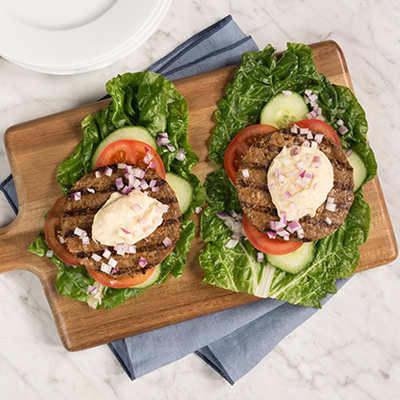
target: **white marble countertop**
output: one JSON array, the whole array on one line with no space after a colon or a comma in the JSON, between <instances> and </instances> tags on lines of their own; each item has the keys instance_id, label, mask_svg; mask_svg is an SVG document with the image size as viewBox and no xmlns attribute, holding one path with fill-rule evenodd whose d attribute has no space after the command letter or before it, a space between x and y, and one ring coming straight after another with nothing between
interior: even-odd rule
<instances>
[{"instance_id":1,"label":"white marble countertop","mask_svg":"<svg viewBox=\"0 0 400 400\"><path fill-rule=\"evenodd\" d=\"M400 259L392 264L357 274L322 310L288 336L256 367L232 387L194 354L131 382L106 345L73 354L68 352L61 345L50 309L39 281L33 274L17 271L0 275L0 398L40 400L47 399L250 399L272 398L279 399L399 399L400 387ZM125 59L99 71L71 76L54 76L35 73L0 58L0 129L1 135L11 125L92 102L103 95L105 81L120 73L145 69L192 35L230 13L245 33L251 34L260 48L270 42L279 50L284 50L288 41L310 43L331 39L337 41L345 55L358 99L366 111L370 127L369 139L378 161L380 179L393 225L399 240L400 210L398 206L400 166L400 142L398 130L400 94L400 7L394 0L383 3L377 0L355 2L343 1L322 2L285 0L274 2L231 0L174 0L168 13L158 30L142 47ZM0 227L7 224L13 219L13 213L4 199L0 196ZM0 146L0 181L10 172L3 144Z\"/></svg>"}]
</instances>

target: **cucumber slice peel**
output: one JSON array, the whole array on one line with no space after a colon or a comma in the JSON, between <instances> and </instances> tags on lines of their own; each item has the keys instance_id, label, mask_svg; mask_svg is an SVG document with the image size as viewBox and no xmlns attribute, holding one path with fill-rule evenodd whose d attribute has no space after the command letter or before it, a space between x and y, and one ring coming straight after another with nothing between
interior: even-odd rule
<instances>
[{"instance_id":1,"label":"cucumber slice peel","mask_svg":"<svg viewBox=\"0 0 400 400\"><path fill-rule=\"evenodd\" d=\"M138 289L146 288L156 283L160 276L161 272L161 264L158 264L155 268L155 269L151 276L146 281L134 286L133 288Z\"/></svg>"},{"instance_id":2,"label":"cucumber slice peel","mask_svg":"<svg viewBox=\"0 0 400 400\"><path fill-rule=\"evenodd\" d=\"M290 92L290 95L281 93L274 96L263 108L260 115L260 123L274 126L280 129L287 127L293 123L300 120L306 119L309 112L308 106L301 95L295 92Z\"/></svg>"},{"instance_id":3,"label":"cucumber slice peel","mask_svg":"<svg viewBox=\"0 0 400 400\"><path fill-rule=\"evenodd\" d=\"M291 253L283 255L270 255L266 254L266 259L271 265L293 274L297 274L298 273L310 265L314 259L315 255L315 242L308 242L303 244L300 248Z\"/></svg>"},{"instance_id":4,"label":"cucumber slice peel","mask_svg":"<svg viewBox=\"0 0 400 400\"><path fill-rule=\"evenodd\" d=\"M177 197L181 212L183 215L187 211L189 207L193 197L193 188L189 181L178 175L172 172L167 172L165 179L174 191Z\"/></svg>"},{"instance_id":5,"label":"cucumber slice peel","mask_svg":"<svg viewBox=\"0 0 400 400\"><path fill-rule=\"evenodd\" d=\"M139 126L134 126L130 127L126 127L118 129L109 135L100 143L95 152L92 158L92 169L94 169L97 161L99 157L105 148L110 144L116 141L121 140L135 140L143 142L147 144L156 150L157 148L157 142L147 129L143 127Z\"/></svg>"},{"instance_id":6,"label":"cucumber slice peel","mask_svg":"<svg viewBox=\"0 0 400 400\"><path fill-rule=\"evenodd\" d=\"M365 164L359 155L354 151L352 151L352 153L348 156L348 160L350 164L353 168L354 186L354 192L356 192L363 184L366 178L368 173L367 168Z\"/></svg>"}]
</instances>

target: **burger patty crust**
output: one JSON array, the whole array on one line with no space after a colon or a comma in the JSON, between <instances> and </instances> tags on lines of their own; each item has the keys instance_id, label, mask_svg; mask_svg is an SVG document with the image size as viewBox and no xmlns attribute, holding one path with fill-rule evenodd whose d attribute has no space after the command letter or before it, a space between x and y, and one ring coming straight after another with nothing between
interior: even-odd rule
<instances>
[{"instance_id":1,"label":"burger patty crust","mask_svg":"<svg viewBox=\"0 0 400 400\"><path fill-rule=\"evenodd\" d=\"M133 254L118 255L113 246L109 246L98 243L92 239L92 227L95 214L106 202L113 192L117 191L116 178L122 178L126 186L128 182L124 176L126 173L125 169L118 169L117 165L111 165L112 175L108 177L104 172L106 167L101 167L89 173L76 182L69 192L65 201L61 218L61 231L69 250L86 267L93 270L100 271L103 262L107 263L107 259L103 258L98 262L92 258L92 254L103 255L104 250L108 249L111 253L111 257L117 261L117 271L112 274L106 274L110 277L119 278L132 277L149 269L159 264L170 254L179 238L182 220L182 216L176 196L169 184L152 170L146 168L144 179L148 184L152 180L156 180L156 186L160 190L153 192L151 188L143 191L153 198L169 206L169 210L162 215L163 220L160 226L146 238L135 243L137 253ZM81 238L74 233L77 227L87 232L89 243L84 245ZM172 245L166 247L162 241L167 237L171 240ZM143 268L139 264L139 258L144 258L147 263ZM75 200L72 194L81 192L81 200ZM144 169L133 164L133 168ZM96 177L96 171L100 172L99 177Z\"/></svg>"},{"instance_id":2,"label":"burger patty crust","mask_svg":"<svg viewBox=\"0 0 400 400\"><path fill-rule=\"evenodd\" d=\"M269 221L279 221L277 210L272 201L267 182L267 173L272 161L284 147L300 146L307 140L306 136L290 132L289 127L266 134L253 144L244 156L238 171L236 185L239 200L244 212L253 225L261 232L266 233L271 230ZM334 212L326 209L326 201L317 210L314 217L307 215L298 220L304 231L303 237L299 238L295 235L290 235L289 241L304 242L314 241L327 236L336 230L343 222L346 217L354 198L354 192L353 169L349 163L341 147L328 138L324 136L322 142L318 144L318 149L324 153L332 164L334 175L334 184L327 197L333 197L337 208ZM250 177L245 178L242 173L247 168ZM318 133L310 131L313 135Z\"/></svg>"}]
</instances>

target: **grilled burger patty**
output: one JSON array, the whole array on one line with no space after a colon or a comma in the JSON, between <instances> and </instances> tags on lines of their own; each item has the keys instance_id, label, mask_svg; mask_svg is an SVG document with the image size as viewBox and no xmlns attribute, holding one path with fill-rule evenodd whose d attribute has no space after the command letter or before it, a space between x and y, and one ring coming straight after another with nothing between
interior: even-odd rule
<instances>
[{"instance_id":1,"label":"grilled burger patty","mask_svg":"<svg viewBox=\"0 0 400 400\"><path fill-rule=\"evenodd\" d=\"M294 145L301 146L303 142L307 140L306 136L290 132L288 128L272 132L262 137L252 145L243 158L238 171L236 185L239 200L244 212L253 225L261 232L267 233L270 229L270 221L279 221L279 217L267 186L267 173L272 161L285 146L290 147ZM349 163L342 149L335 143L324 136L322 141L317 148L325 154L333 166L334 178L333 187L327 197L335 198L336 212L328 211L325 207L325 201L317 210L314 217L307 215L298 220L304 231L304 236L300 239L295 235L291 235L289 240L300 242L314 241L327 236L336 230L343 222L346 217L354 198L353 189L354 185L353 176L353 169ZM243 177L243 169L249 170L249 177ZM310 131L314 134L318 133Z\"/></svg>"},{"instance_id":2,"label":"grilled burger patty","mask_svg":"<svg viewBox=\"0 0 400 400\"><path fill-rule=\"evenodd\" d=\"M182 220L182 216L176 196L169 184L152 170L146 168L144 179L148 184L151 180L156 180L156 186L160 191L153 192L151 188L144 191L151 197L170 207L163 215L163 222L157 229L146 238L136 243L136 254L117 255L113 246L103 245L94 241L91 236L92 226L95 214L106 202L112 193L117 191L116 184L116 178L122 178L126 186L128 182L124 176L126 172L125 169L118 169L117 165L111 165L112 175L107 177L104 173L106 167L101 167L89 173L80 179L71 189L64 204L61 220L61 230L69 251L75 255L84 266L93 270L100 271L102 262L108 262L104 258L98 262L91 257L93 253L101 256L106 248L111 252L111 257L117 261L117 272L107 276L118 278L132 277L159 264L170 254L179 238ZM76 227L86 231L89 238L89 244L83 244L81 238L74 233ZM81 191L81 200L75 200L71 194ZM172 241L172 245L166 247L162 241L167 237ZM139 258L144 258L148 263L142 268L139 264ZM101 172L100 176L96 178L96 171ZM144 169L133 164L133 168ZM88 189L93 189L96 193L91 193Z\"/></svg>"}]
</instances>

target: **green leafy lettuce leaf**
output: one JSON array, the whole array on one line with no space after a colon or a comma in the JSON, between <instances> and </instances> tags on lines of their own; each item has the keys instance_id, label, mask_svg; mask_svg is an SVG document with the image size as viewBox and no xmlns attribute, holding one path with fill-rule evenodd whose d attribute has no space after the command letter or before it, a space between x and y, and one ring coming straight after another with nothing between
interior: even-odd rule
<instances>
[{"instance_id":1,"label":"green leafy lettuce leaf","mask_svg":"<svg viewBox=\"0 0 400 400\"><path fill-rule=\"evenodd\" d=\"M176 278L181 278L195 232L195 224L190 218L196 208L204 204L205 198L205 191L200 181L190 170L198 163L198 158L188 143L187 131L189 117L186 99L176 90L174 84L162 76L148 71L119 75L105 84L111 99L110 103L103 109L86 117L81 123L83 136L74 153L60 164L57 175L57 181L64 193L68 192L75 182L91 170L93 155L101 141L118 128L129 126L144 126L155 138L166 131L175 151L171 151L164 146L157 149L163 161L166 171L174 172L189 181L193 188L193 198L189 208L183 215L180 237L170 255L162 262L159 277L154 284L163 283L171 273ZM58 293L86 302L88 301L88 287L96 283L84 267L72 267L65 264L54 255L49 259L54 261L59 270L55 283ZM146 288L140 289L136 288L118 289L104 287L102 293L102 302L97 307L111 308L130 298L139 296ZM49 248L42 232L28 250L44 258ZM179 148L184 148L186 156L183 161L177 161L176 155Z\"/></svg>"},{"instance_id":2,"label":"green leafy lettuce leaf","mask_svg":"<svg viewBox=\"0 0 400 400\"><path fill-rule=\"evenodd\" d=\"M337 121L342 120L349 131L343 135L339 135L344 149L352 149L361 157L367 167L367 177L364 184L376 175L377 167L374 155L366 140L368 127L364 111L349 88L331 84L327 77L317 72L313 59L314 53L309 47L302 44L288 43L288 48L279 59L274 54L275 50L270 44L259 52L247 52L242 57L242 63L237 69L233 80L227 85L225 97L219 101L216 113L218 122L210 142L209 153L210 159L218 165L223 165L225 150L233 138L244 128L258 122L261 110L273 96L285 90L289 90L304 94L306 89L311 89L318 97L318 104L322 109L322 114L326 121L335 129L339 128ZM296 304L320 308L320 301L329 294L336 292L335 282L338 276L344 278L352 275L358 265L360 257L358 246L364 243L368 238L371 216L369 205L362 199L363 193L361 187L355 195L355 199L344 223L331 235L316 242L315 258L309 267L295 275L276 268L270 283L268 296ZM226 174L225 169L221 168L207 176L205 186L208 206L203 213L201 223L201 238L208 243L200 255L200 264L206 274L204 282L231 290L253 294L261 278L266 265L257 261L257 251L246 238L232 249L227 248L226 244L232 236L232 232L217 215L218 212L235 212L242 213L236 191Z\"/></svg>"}]
</instances>

